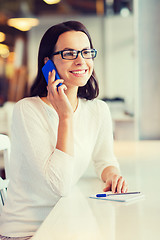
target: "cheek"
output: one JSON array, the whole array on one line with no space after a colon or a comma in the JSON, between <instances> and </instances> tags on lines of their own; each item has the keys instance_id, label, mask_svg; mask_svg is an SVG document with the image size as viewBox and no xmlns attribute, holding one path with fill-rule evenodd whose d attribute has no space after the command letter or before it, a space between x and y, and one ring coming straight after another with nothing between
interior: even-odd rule
<instances>
[{"instance_id":1,"label":"cheek","mask_svg":"<svg viewBox=\"0 0 160 240\"><path fill-rule=\"evenodd\" d=\"M69 78L70 80L70 73L68 72L68 68L65 64L63 65L64 64L58 66L58 70L60 77L61 78L65 80L66 81L67 79L67 82Z\"/></svg>"},{"instance_id":2,"label":"cheek","mask_svg":"<svg viewBox=\"0 0 160 240\"><path fill-rule=\"evenodd\" d=\"M63 64L61 61L55 61L55 64L58 72L60 76L60 77L64 76L68 68L69 67L67 63L64 62Z\"/></svg>"}]
</instances>

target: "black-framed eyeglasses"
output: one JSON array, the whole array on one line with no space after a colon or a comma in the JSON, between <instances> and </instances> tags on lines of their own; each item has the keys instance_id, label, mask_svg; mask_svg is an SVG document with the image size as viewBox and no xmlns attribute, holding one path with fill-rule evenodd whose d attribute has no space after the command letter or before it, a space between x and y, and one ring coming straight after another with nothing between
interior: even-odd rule
<instances>
[{"instance_id":1,"label":"black-framed eyeglasses","mask_svg":"<svg viewBox=\"0 0 160 240\"><path fill-rule=\"evenodd\" d=\"M75 59L77 58L79 53L81 53L81 56L85 59L91 59L95 58L97 54L97 50L95 49L84 49L80 51L75 50L71 49L67 49L69 50L64 50L53 53L52 56L55 55L61 54L62 59L71 60Z\"/></svg>"}]
</instances>

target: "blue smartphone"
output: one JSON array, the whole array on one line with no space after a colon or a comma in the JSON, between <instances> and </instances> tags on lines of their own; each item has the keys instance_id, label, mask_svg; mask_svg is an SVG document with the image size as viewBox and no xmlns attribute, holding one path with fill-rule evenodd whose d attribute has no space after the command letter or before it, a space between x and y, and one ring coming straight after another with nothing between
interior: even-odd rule
<instances>
[{"instance_id":1,"label":"blue smartphone","mask_svg":"<svg viewBox=\"0 0 160 240\"><path fill-rule=\"evenodd\" d=\"M47 83L48 85L48 78L49 72L52 72L53 68L56 72L55 76L55 80L60 79L59 75L55 66L52 60L48 60L46 64L42 67L42 71L44 76ZM61 83L60 82L57 86L57 88L63 84Z\"/></svg>"}]
</instances>

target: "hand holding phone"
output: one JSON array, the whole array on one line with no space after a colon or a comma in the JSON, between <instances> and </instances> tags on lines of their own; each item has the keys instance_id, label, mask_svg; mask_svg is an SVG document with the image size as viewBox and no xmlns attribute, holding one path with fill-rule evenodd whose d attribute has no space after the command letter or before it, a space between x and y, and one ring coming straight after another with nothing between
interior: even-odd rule
<instances>
[{"instance_id":1,"label":"hand holding phone","mask_svg":"<svg viewBox=\"0 0 160 240\"><path fill-rule=\"evenodd\" d=\"M47 83L48 85L48 80L49 72L52 72L53 68L54 69L56 73L55 76L55 80L60 79L59 75L55 66L52 60L48 60L46 64L43 66L42 71L44 76ZM57 89L58 91L58 87L62 85L62 83L60 83L57 85Z\"/></svg>"}]
</instances>

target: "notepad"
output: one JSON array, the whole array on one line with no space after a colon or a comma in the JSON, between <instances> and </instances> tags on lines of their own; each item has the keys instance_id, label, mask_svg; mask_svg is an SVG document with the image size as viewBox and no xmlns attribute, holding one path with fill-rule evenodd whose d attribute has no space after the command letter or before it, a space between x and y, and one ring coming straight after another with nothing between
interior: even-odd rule
<instances>
[{"instance_id":1,"label":"notepad","mask_svg":"<svg viewBox=\"0 0 160 240\"><path fill-rule=\"evenodd\" d=\"M98 197L95 195L103 194L105 193L100 193L90 196L90 198L100 200L114 201L119 202L128 202L137 200L142 199L144 198L144 194L140 192L136 193L131 194L133 193L123 194L124 193L119 194L116 194L115 192L115 194L111 192L105 192L106 196L107 197Z\"/></svg>"}]
</instances>

